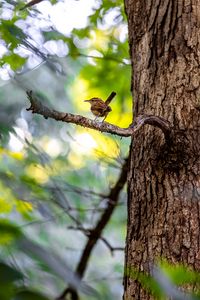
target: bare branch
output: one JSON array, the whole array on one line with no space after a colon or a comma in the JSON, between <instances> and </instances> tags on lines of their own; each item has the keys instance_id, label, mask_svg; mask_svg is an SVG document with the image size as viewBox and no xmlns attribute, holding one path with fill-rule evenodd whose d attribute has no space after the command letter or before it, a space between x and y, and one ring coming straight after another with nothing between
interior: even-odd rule
<instances>
[{"instance_id":1,"label":"bare branch","mask_svg":"<svg viewBox=\"0 0 200 300\"><path fill-rule=\"evenodd\" d=\"M70 113L60 112L56 110L51 109L44 105L39 101L33 95L32 91L27 91L27 95L29 100L31 104L30 108L27 109L27 111L32 111L32 113L40 114L46 119L50 118L54 119L58 121L62 121L68 123L72 123L84 127L116 135L123 137L128 137L133 135L137 131L144 125L147 124L152 125L161 129L164 134L166 139L170 139L169 138L171 132L171 128L170 123L166 120L164 118L152 115L142 115L136 118L135 122L127 128L121 128L115 125L105 122L97 122L93 120L84 117L80 115L75 115Z\"/></svg>"},{"instance_id":2,"label":"bare branch","mask_svg":"<svg viewBox=\"0 0 200 300\"><path fill-rule=\"evenodd\" d=\"M27 91L27 95L31 104L30 108L26 109L29 111L32 111L32 113L36 113L42 115L46 119L50 118L54 119L58 121L62 121L67 123L71 123L96 130L113 134L126 137L131 136L133 132L133 128L121 128L117 126L110 124L106 122L97 122L93 120L84 117L80 115L76 115L69 113L59 112L53 109L51 109L47 107L40 102L33 96L32 91L28 92Z\"/></svg>"},{"instance_id":3,"label":"bare branch","mask_svg":"<svg viewBox=\"0 0 200 300\"><path fill-rule=\"evenodd\" d=\"M118 179L118 180L113 188L112 187L108 196L107 195L108 201L108 202L107 206L101 216L94 229L91 230L88 236L88 240L82 253L80 260L76 269L76 274L81 278L83 277L85 272L93 249L97 242L101 237L101 235L104 229L108 223L109 222L114 210L117 205L119 198L120 191L121 191L126 182L127 178L128 159L126 159L121 171L121 173ZM71 287L67 287L63 292L57 299L58 300L63 300L65 299L67 294L70 294L72 299L75 300L75 299L79 299L77 291L73 288Z\"/></svg>"}]
</instances>

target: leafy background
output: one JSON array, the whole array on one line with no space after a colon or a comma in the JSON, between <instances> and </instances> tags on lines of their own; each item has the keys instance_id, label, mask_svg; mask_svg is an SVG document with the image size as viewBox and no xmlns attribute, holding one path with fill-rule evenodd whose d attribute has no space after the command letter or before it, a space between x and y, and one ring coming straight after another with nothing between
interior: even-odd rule
<instances>
[{"instance_id":1,"label":"leafy background","mask_svg":"<svg viewBox=\"0 0 200 300\"><path fill-rule=\"evenodd\" d=\"M82 101L97 95L104 100L113 90L117 92L117 96L111 105L113 110L108 117L107 121L120 126L128 126L132 121L130 85L131 70L128 51L126 21L122 1L94 1L84 24L66 29L58 26L50 11L58 11L58 19L64 4L63 1L45 1L28 9L20 10L24 5L24 1L2 1L0 9L1 13L0 26L0 53L1 57L0 122L1 145L0 152L0 211L1 215L0 224L1 273L7 275L0 277L1 290L0 299L55 299L71 281L79 288L83 299L96 298L97 294L90 291L89 287L97 291L101 299L120 299L122 294L123 260L123 252L126 230L126 195L125 190L121 193L119 205L103 235L113 248L117 247L121 250L111 252L104 242L99 241L92 255L84 280L86 287L81 285L77 278L73 278L73 273L87 238L82 230L94 227L106 205L106 196L115 183L128 152L130 140L113 137L89 130L45 119L26 111L29 106L25 90L33 90L44 104L58 110L80 114L93 118L87 104ZM75 6L75 11L82 1L70 1L71 9Z\"/></svg>"}]
</instances>

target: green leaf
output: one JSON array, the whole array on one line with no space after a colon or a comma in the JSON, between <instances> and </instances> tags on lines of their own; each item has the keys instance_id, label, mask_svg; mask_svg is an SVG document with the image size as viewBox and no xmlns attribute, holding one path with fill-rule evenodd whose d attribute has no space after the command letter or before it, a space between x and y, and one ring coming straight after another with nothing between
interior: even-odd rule
<instances>
[{"instance_id":1,"label":"green leaf","mask_svg":"<svg viewBox=\"0 0 200 300\"><path fill-rule=\"evenodd\" d=\"M1 38L2 39L6 42L9 47L9 50L14 50L22 41L22 40L26 38L26 37L22 30L13 23L18 19L14 18L11 20L1 20L0 26Z\"/></svg>"},{"instance_id":2,"label":"green leaf","mask_svg":"<svg viewBox=\"0 0 200 300\"><path fill-rule=\"evenodd\" d=\"M27 59L27 58L22 57L19 55L14 53L10 53L12 54L6 55L3 56L0 64L1 66L5 64L6 63L8 63L12 69L13 70L15 71L24 65Z\"/></svg>"},{"instance_id":3,"label":"green leaf","mask_svg":"<svg viewBox=\"0 0 200 300\"><path fill-rule=\"evenodd\" d=\"M51 2L53 5L57 3L59 1L55 0L51 0Z\"/></svg>"}]
</instances>

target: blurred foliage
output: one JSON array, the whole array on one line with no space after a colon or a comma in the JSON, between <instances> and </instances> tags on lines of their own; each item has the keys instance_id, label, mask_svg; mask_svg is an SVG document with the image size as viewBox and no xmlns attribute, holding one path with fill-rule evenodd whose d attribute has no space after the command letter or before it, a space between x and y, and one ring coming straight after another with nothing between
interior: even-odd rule
<instances>
[{"instance_id":1,"label":"blurred foliage","mask_svg":"<svg viewBox=\"0 0 200 300\"><path fill-rule=\"evenodd\" d=\"M59 16L53 17L57 10L61 17L62 11L69 2L74 13L78 12L72 6L79 5L85 8L84 1L70 1L44 1L25 10L19 10L25 5L24 1L0 1L0 54L1 58L0 71L0 106L0 215L0 256L2 263L0 268L7 278L0 278L0 298L5 300L22 299L55 299L66 287L67 283L73 284L81 292L81 299L98 299L92 288L97 290L101 299L120 299L122 294L123 252L110 250L103 241L99 241L94 251L84 280L86 284L82 285L73 273L87 238L84 229L92 229L107 205L107 196L111 187L115 184L125 158L128 154L129 139L122 139L65 124L41 118L26 111L29 105L24 92L28 89L33 90L39 99L48 105L62 111L67 111L92 117L88 107L82 100L95 96L106 98L112 90L117 91L117 97L111 104L114 111L107 117L108 121L127 127L131 122L132 114L131 110L130 75L131 70L128 52L126 23L122 1L89 1L91 7L85 15L84 26L74 25L68 30L64 33L58 23ZM113 247L123 247L126 233L126 193L123 191L117 208L103 236Z\"/></svg>"}]
</instances>

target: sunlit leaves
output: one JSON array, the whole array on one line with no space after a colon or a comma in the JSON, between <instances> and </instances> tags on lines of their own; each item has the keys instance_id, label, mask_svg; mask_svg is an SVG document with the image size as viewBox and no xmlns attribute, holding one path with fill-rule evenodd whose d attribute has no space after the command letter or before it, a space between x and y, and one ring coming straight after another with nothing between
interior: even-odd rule
<instances>
[{"instance_id":1,"label":"sunlit leaves","mask_svg":"<svg viewBox=\"0 0 200 300\"><path fill-rule=\"evenodd\" d=\"M31 177L37 181L39 183L44 183L48 181L48 175L46 170L40 165L37 165L34 164L27 166L26 170L26 174L30 177Z\"/></svg>"},{"instance_id":2,"label":"sunlit leaves","mask_svg":"<svg viewBox=\"0 0 200 300\"><path fill-rule=\"evenodd\" d=\"M94 132L96 131L88 130L86 133L85 130L79 129L77 132L76 136L74 137L74 141L71 142L71 152L78 155L79 155L80 159L82 156L87 158L89 154L95 161L95 157L97 159L101 158L102 159L108 157L114 159L120 156L120 148L116 140L113 139L109 136L105 136L100 133Z\"/></svg>"},{"instance_id":3,"label":"sunlit leaves","mask_svg":"<svg viewBox=\"0 0 200 300\"><path fill-rule=\"evenodd\" d=\"M16 200L16 205L15 203L16 208L16 212L17 210L23 217L28 218L29 218L29 213L33 211L33 206L32 204L27 202L23 200Z\"/></svg>"},{"instance_id":4,"label":"sunlit leaves","mask_svg":"<svg viewBox=\"0 0 200 300\"><path fill-rule=\"evenodd\" d=\"M18 69L24 65L27 59L20 56L20 55L13 53L9 54L11 55L4 55L0 64L2 66L6 63L10 65L13 71L17 71Z\"/></svg>"},{"instance_id":5,"label":"sunlit leaves","mask_svg":"<svg viewBox=\"0 0 200 300\"><path fill-rule=\"evenodd\" d=\"M26 36L21 29L14 24L17 19L13 18L12 20L0 20L0 36L4 43L7 49L7 51L3 56L1 60L0 66L2 67L6 64L10 66L13 71L16 71L24 65L27 59L27 58L23 57L18 54L14 52L20 44L22 44L26 37Z\"/></svg>"},{"instance_id":6,"label":"sunlit leaves","mask_svg":"<svg viewBox=\"0 0 200 300\"><path fill-rule=\"evenodd\" d=\"M1 198L0 196L0 213L10 213L12 209L13 204L12 206L10 202L9 204L9 201L4 198Z\"/></svg>"},{"instance_id":7,"label":"sunlit leaves","mask_svg":"<svg viewBox=\"0 0 200 300\"><path fill-rule=\"evenodd\" d=\"M23 186L24 184L24 188L28 189L30 194L35 197L40 199L44 201L44 200L49 198L48 191L45 190L43 186L39 184L39 183L33 176L29 176L25 174L22 174L19 179L21 180L19 181Z\"/></svg>"},{"instance_id":8,"label":"sunlit leaves","mask_svg":"<svg viewBox=\"0 0 200 300\"><path fill-rule=\"evenodd\" d=\"M112 9L116 9L118 13L117 12L116 19L117 22L117 16L119 19L119 15L121 17L120 21L125 18L124 9L124 3L120 0L111 0L109 1L103 0L101 3L100 7L90 16L90 21L93 25L98 26L98 22L100 21L103 22L105 15Z\"/></svg>"},{"instance_id":9,"label":"sunlit leaves","mask_svg":"<svg viewBox=\"0 0 200 300\"><path fill-rule=\"evenodd\" d=\"M14 152L9 150L5 148L1 148L0 146L0 158L1 160L3 155L8 156L17 160L22 160L23 158L23 153L19 152Z\"/></svg>"},{"instance_id":10,"label":"sunlit leaves","mask_svg":"<svg viewBox=\"0 0 200 300\"><path fill-rule=\"evenodd\" d=\"M12 210L14 206L15 202L15 197L11 189L5 185L1 182L0 183L0 213L10 213Z\"/></svg>"},{"instance_id":11,"label":"sunlit leaves","mask_svg":"<svg viewBox=\"0 0 200 300\"><path fill-rule=\"evenodd\" d=\"M14 24L14 23L16 20L17 19L13 19L11 20L1 20L0 25L1 38L5 41L9 50L14 50L26 36L21 29Z\"/></svg>"},{"instance_id":12,"label":"sunlit leaves","mask_svg":"<svg viewBox=\"0 0 200 300\"><path fill-rule=\"evenodd\" d=\"M83 40L86 39L85 46L78 49L76 53L78 57L78 51L80 57L85 57L86 60L77 79L84 83L84 80L87 84L83 90L79 93L84 97L89 98L96 96L106 99L107 95L111 90L111 89L117 92L117 98L113 103L113 113L109 115L108 121L119 124L121 126L128 126L131 122L132 117L131 108L131 97L130 88L131 68L129 60L128 46L126 38L126 34L123 30L124 26L123 23L114 23L109 29L105 27L100 29L91 26L92 22L97 25L98 21L103 23L104 18L114 4L112 1L109 4L103 3L101 8L94 15L89 18L91 22L85 29L75 30L73 32L73 37L78 36L78 38ZM76 87L80 83L76 81ZM75 94L77 90L74 85Z\"/></svg>"}]
</instances>

